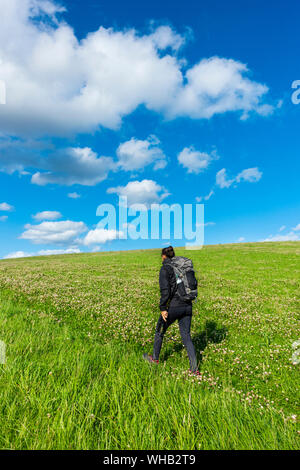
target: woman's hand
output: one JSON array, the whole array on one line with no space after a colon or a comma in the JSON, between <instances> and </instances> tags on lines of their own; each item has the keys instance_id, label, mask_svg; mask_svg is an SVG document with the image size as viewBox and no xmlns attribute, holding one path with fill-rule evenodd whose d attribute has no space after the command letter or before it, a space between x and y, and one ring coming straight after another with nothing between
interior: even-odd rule
<instances>
[{"instance_id":1,"label":"woman's hand","mask_svg":"<svg viewBox=\"0 0 300 470\"><path fill-rule=\"evenodd\" d=\"M168 313L167 311L162 311L161 314L163 318L164 321L166 322L167 321Z\"/></svg>"}]
</instances>

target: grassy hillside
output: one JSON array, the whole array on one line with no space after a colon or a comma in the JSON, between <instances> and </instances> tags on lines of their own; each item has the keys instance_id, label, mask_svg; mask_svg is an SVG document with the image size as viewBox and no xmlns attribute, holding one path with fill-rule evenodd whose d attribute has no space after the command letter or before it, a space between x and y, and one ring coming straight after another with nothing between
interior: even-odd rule
<instances>
[{"instance_id":1,"label":"grassy hillside","mask_svg":"<svg viewBox=\"0 0 300 470\"><path fill-rule=\"evenodd\" d=\"M155 326L159 313L158 274L161 262L159 250L82 254L0 261L0 339L6 343L7 351L6 365L0 365L0 448L21 449L298 449L299 427L297 421L299 366L291 364L292 343L299 339L299 242L207 246L198 251L177 250L176 254L191 257L198 273L199 285L199 300L194 305L192 332L200 364L201 377L190 377L186 351L182 348L177 325L171 327L166 336L159 365L152 367L141 359L142 352L151 351Z\"/></svg>"}]
</instances>

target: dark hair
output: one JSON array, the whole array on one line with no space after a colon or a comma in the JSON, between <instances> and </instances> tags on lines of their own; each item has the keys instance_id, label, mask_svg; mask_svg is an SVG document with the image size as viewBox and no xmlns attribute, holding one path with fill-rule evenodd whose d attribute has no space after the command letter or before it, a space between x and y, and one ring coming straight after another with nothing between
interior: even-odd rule
<instances>
[{"instance_id":1,"label":"dark hair","mask_svg":"<svg viewBox=\"0 0 300 470\"><path fill-rule=\"evenodd\" d=\"M167 256L168 258L172 258L176 255L175 254L174 250L172 246L168 246L170 247L163 248L161 254Z\"/></svg>"}]
</instances>

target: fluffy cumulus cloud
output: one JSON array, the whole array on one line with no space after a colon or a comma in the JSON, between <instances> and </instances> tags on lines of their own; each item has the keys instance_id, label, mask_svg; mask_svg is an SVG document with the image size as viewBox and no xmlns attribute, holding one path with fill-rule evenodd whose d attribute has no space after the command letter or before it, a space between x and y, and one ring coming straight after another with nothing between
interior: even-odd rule
<instances>
[{"instance_id":1,"label":"fluffy cumulus cloud","mask_svg":"<svg viewBox=\"0 0 300 470\"><path fill-rule=\"evenodd\" d=\"M257 167L253 168L246 169L239 173L236 177L232 178L228 178L227 173L225 168L217 172L216 179L216 185L220 187L221 189L225 188L229 188L233 183L239 183L244 181L252 183L257 182L261 179L262 173Z\"/></svg>"},{"instance_id":2,"label":"fluffy cumulus cloud","mask_svg":"<svg viewBox=\"0 0 300 470\"><path fill-rule=\"evenodd\" d=\"M119 186L114 188L110 188L106 191L109 193L115 193L121 196L127 197L127 205L138 204L143 204L148 207L153 203L159 203L165 198L169 195L169 194L165 188L154 181L145 179L141 181L133 181L129 182L126 186Z\"/></svg>"},{"instance_id":3,"label":"fluffy cumulus cloud","mask_svg":"<svg viewBox=\"0 0 300 470\"><path fill-rule=\"evenodd\" d=\"M67 149L63 152L61 151L49 158L43 159L43 167L49 170L44 172L36 172L31 179L31 183L39 185L58 184L70 186L76 184L91 186L95 185L105 179L109 171L115 169L115 164L112 158L108 157L98 157L94 151L88 147L82 148L71 148Z\"/></svg>"},{"instance_id":4,"label":"fluffy cumulus cloud","mask_svg":"<svg viewBox=\"0 0 300 470\"><path fill-rule=\"evenodd\" d=\"M197 150L192 146L191 147L187 147L182 150L178 155L178 161L181 165L187 169L188 173L199 173L207 169L211 161L218 158L216 151L214 149L211 153L201 152Z\"/></svg>"},{"instance_id":5,"label":"fluffy cumulus cloud","mask_svg":"<svg viewBox=\"0 0 300 470\"><path fill-rule=\"evenodd\" d=\"M30 6L31 8L31 15L33 16L37 16L43 13L47 14L55 23L56 21L55 15L58 13L61 13L66 11L65 7L62 6L57 4L50 0L31 0Z\"/></svg>"},{"instance_id":6,"label":"fluffy cumulus cloud","mask_svg":"<svg viewBox=\"0 0 300 470\"><path fill-rule=\"evenodd\" d=\"M90 147L76 147L60 148L56 150L47 142L18 139L1 139L0 135L0 170L10 174L16 171L20 174L31 175L31 182L38 185L57 184L69 186L76 184L92 186L104 180L109 172L116 169L116 164L111 157L99 156ZM72 198L77 197L77 193L70 193Z\"/></svg>"},{"instance_id":7,"label":"fluffy cumulus cloud","mask_svg":"<svg viewBox=\"0 0 300 470\"><path fill-rule=\"evenodd\" d=\"M141 34L134 29L119 30L101 27L80 40L75 36L73 28L62 19L63 7L58 6L51 0L0 0L1 21L0 38L0 77L6 82L7 104L0 109L0 124L2 132L12 135L64 135L68 132L90 132L102 126L112 129L119 128L123 118L141 105L170 119L180 116L210 119L213 115L231 111L240 113L241 118L245 118L252 112L264 115L271 113L273 108L263 100L268 90L266 85L258 83L249 78L247 66L239 61L217 57L203 59L188 68L185 60L178 55L186 39L168 26L160 26L146 34Z\"/></svg>"},{"instance_id":8,"label":"fluffy cumulus cloud","mask_svg":"<svg viewBox=\"0 0 300 470\"><path fill-rule=\"evenodd\" d=\"M62 215L60 212L56 211L42 211L32 216L36 221L47 220L56 220L62 217Z\"/></svg>"},{"instance_id":9,"label":"fluffy cumulus cloud","mask_svg":"<svg viewBox=\"0 0 300 470\"><path fill-rule=\"evenodd\" d=\"M231 186L234 183L235 179L228 179L227 175L226 170L224 167L223 169L217 172L216 178L216 182L217 186L218 186L223 189L223 188L227 188Z\"/></svg>"},{"instance_id":10,"label":"fluffy cumulus cloud","mask_svg":"<svg viewBox=\"0 0 300 470\"><path fill-rule=\"evenodd\" d=\"M256 182L260 180L262 176L262 172L258 170L257 166L256 168L252 168L246 169L239 173L236 177L236 182L246 181L247 182Z\"/></svg>"},{"instance_id":11,"label":"fluffy cumulus cloud","mask_svg":"<svg viewBox=\"0 0 300 470\"><path fill-rule=\"evenodd\" d=\"M5 202L1 203L0 204L0 211L2 211L9 212L14 210L14 207L11 205Z\"/></svg>"},{"instance_id":12,"label":"fluffy cumulus cloud","mask_svg":"<svg viewBox=\"0 0 300 470\"><path fill-rule=\"evenodd\" d=\"M177 51L184 45L186 38L175 32L168 26L160 26L151 34L151 38L157 49L164 50L170 46L173 51Z\"/></svg>"},{"instance_id":13,"label":"fluffy cumulus cloud","mask_svg":"<svg viewBox=\"0 0 300 470\"><path fill-rule=\"evenodd\" d=\"M44 142L44 147L34 142L19 139L4 141L0 139L0 170L10 174L16 171L24 175L31 175L31 183L38 185L57 184L69 186L76 184L93 186L104 180L111 171L117 171L121 169L127 171L137 171L142 170L149 165L153 165L154 170L163 169L167 163L166 157L159 145L159 141L154 135L145 140L140 140L133 138L120 144L116 151L117 159L106 156L100 156L89 147L76 147L62 148L54 150ZM76 192L70 192L67 197L76 199L81 196Z\"/></svg>"},{"instance_id":14,"label":"fluffy cumulus cloud","mask_svg":"<svg viewBox=\"0 0 300 470\"><path fill-rule=\"evenodd\" d=\"M9 174L16 172L20 174L29 174L25 169L38 168L43 168L45 162L41 155L47 148L47 144L41 141L33 141L30 139L23 140L25 139L3 137L0 133L0 170ZM1 115L1 106L0 108L0 117ZM1 63L0 68L1 70Z\"/></svg>"},{"instance_id":15,"label":"fluffy cumulus cloud","mask_svg":"<svg viewBox=\"0 0 300 470\"><path fill-rule=\"evenodd\" d=\"M155 136L151 135L147 140L139 140L132 137L130 140L120 144L117 150L118 163L121 168L126 171L141 170L150 164L154 164L154 168L155 170L164 168L167 163L165 155L159 146L160 141Z\"/></svg>"},{"instance_id":16,"label":"fluffy cumulus cloud","mask_svg":"<svg viewBox=\"0 0 300 470\"><path fill-rule=\"evenodd\" d=\"M248 70L246 65L235 60L216 57L202 60L197 64L187 70L185 78L187 83L181 86L177 94L177 98L170 106L167 112L171 117L175 117L179 115L184 115L193 118L203 118L210 119L213 115L231 111L237 111L241 112L241 118L246 119L251 111L255 111L259 114L264 115L270 114L273 110L272 106L260 103L263 96L269 90L266 86L250 80L246 77Z\"/></svg>"},{"instance_id":17,"label":"fluffy cumulus cloud","mask_svg":"<svg viewBox=\"0 0 300 470\"><path fill-rule=\"evenodd\" d=\"M117 239L123 233L116 230L111 229L97 228L96 229L89 231L86 235L82 241L83 244L88 246L89 245L97 244L99 243L104 244L109 241L111 241Z\"/></svg>"},{"instance_id":18,"label":"fluffy cumulus cloud","mask_svg":"<svg viewBox=\"0 0 300 470\"><path fill-rule=\"evenodd\" d=\"M55 222L45 221L37 225L25 224L25 231L21 234L20 238L23 239L28 240L35 244L66 244L72 242L74 238L87 231L86 225L82 222L77 222L66 220L68 221L63 221Z\"/></svg>"}]
</instances>

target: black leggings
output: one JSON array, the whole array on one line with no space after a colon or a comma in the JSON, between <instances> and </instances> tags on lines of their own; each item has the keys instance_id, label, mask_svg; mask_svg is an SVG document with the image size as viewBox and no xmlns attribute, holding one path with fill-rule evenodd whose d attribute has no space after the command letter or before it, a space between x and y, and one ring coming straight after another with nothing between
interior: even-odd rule
<instances>
[{"instance_id":1,"label":"black leggings","mask_svg":"<svg viewBox=\"0 0 300 470\"><path fill-rule=\"evenodd\" d=\"M181 307L171 307L168 312L167 322L166 320L165 322L160 314L156 327L154 342L153 355L153 359L158 360L163 340L164 335L168 327L177 320L178 320L181 337L188 354L190 364L190 368L193 372L197 370L197 362L195 350L194 346L191 339L190 332L191 323L192 315L192 305Z\"/></svg>"}]
</instances>

